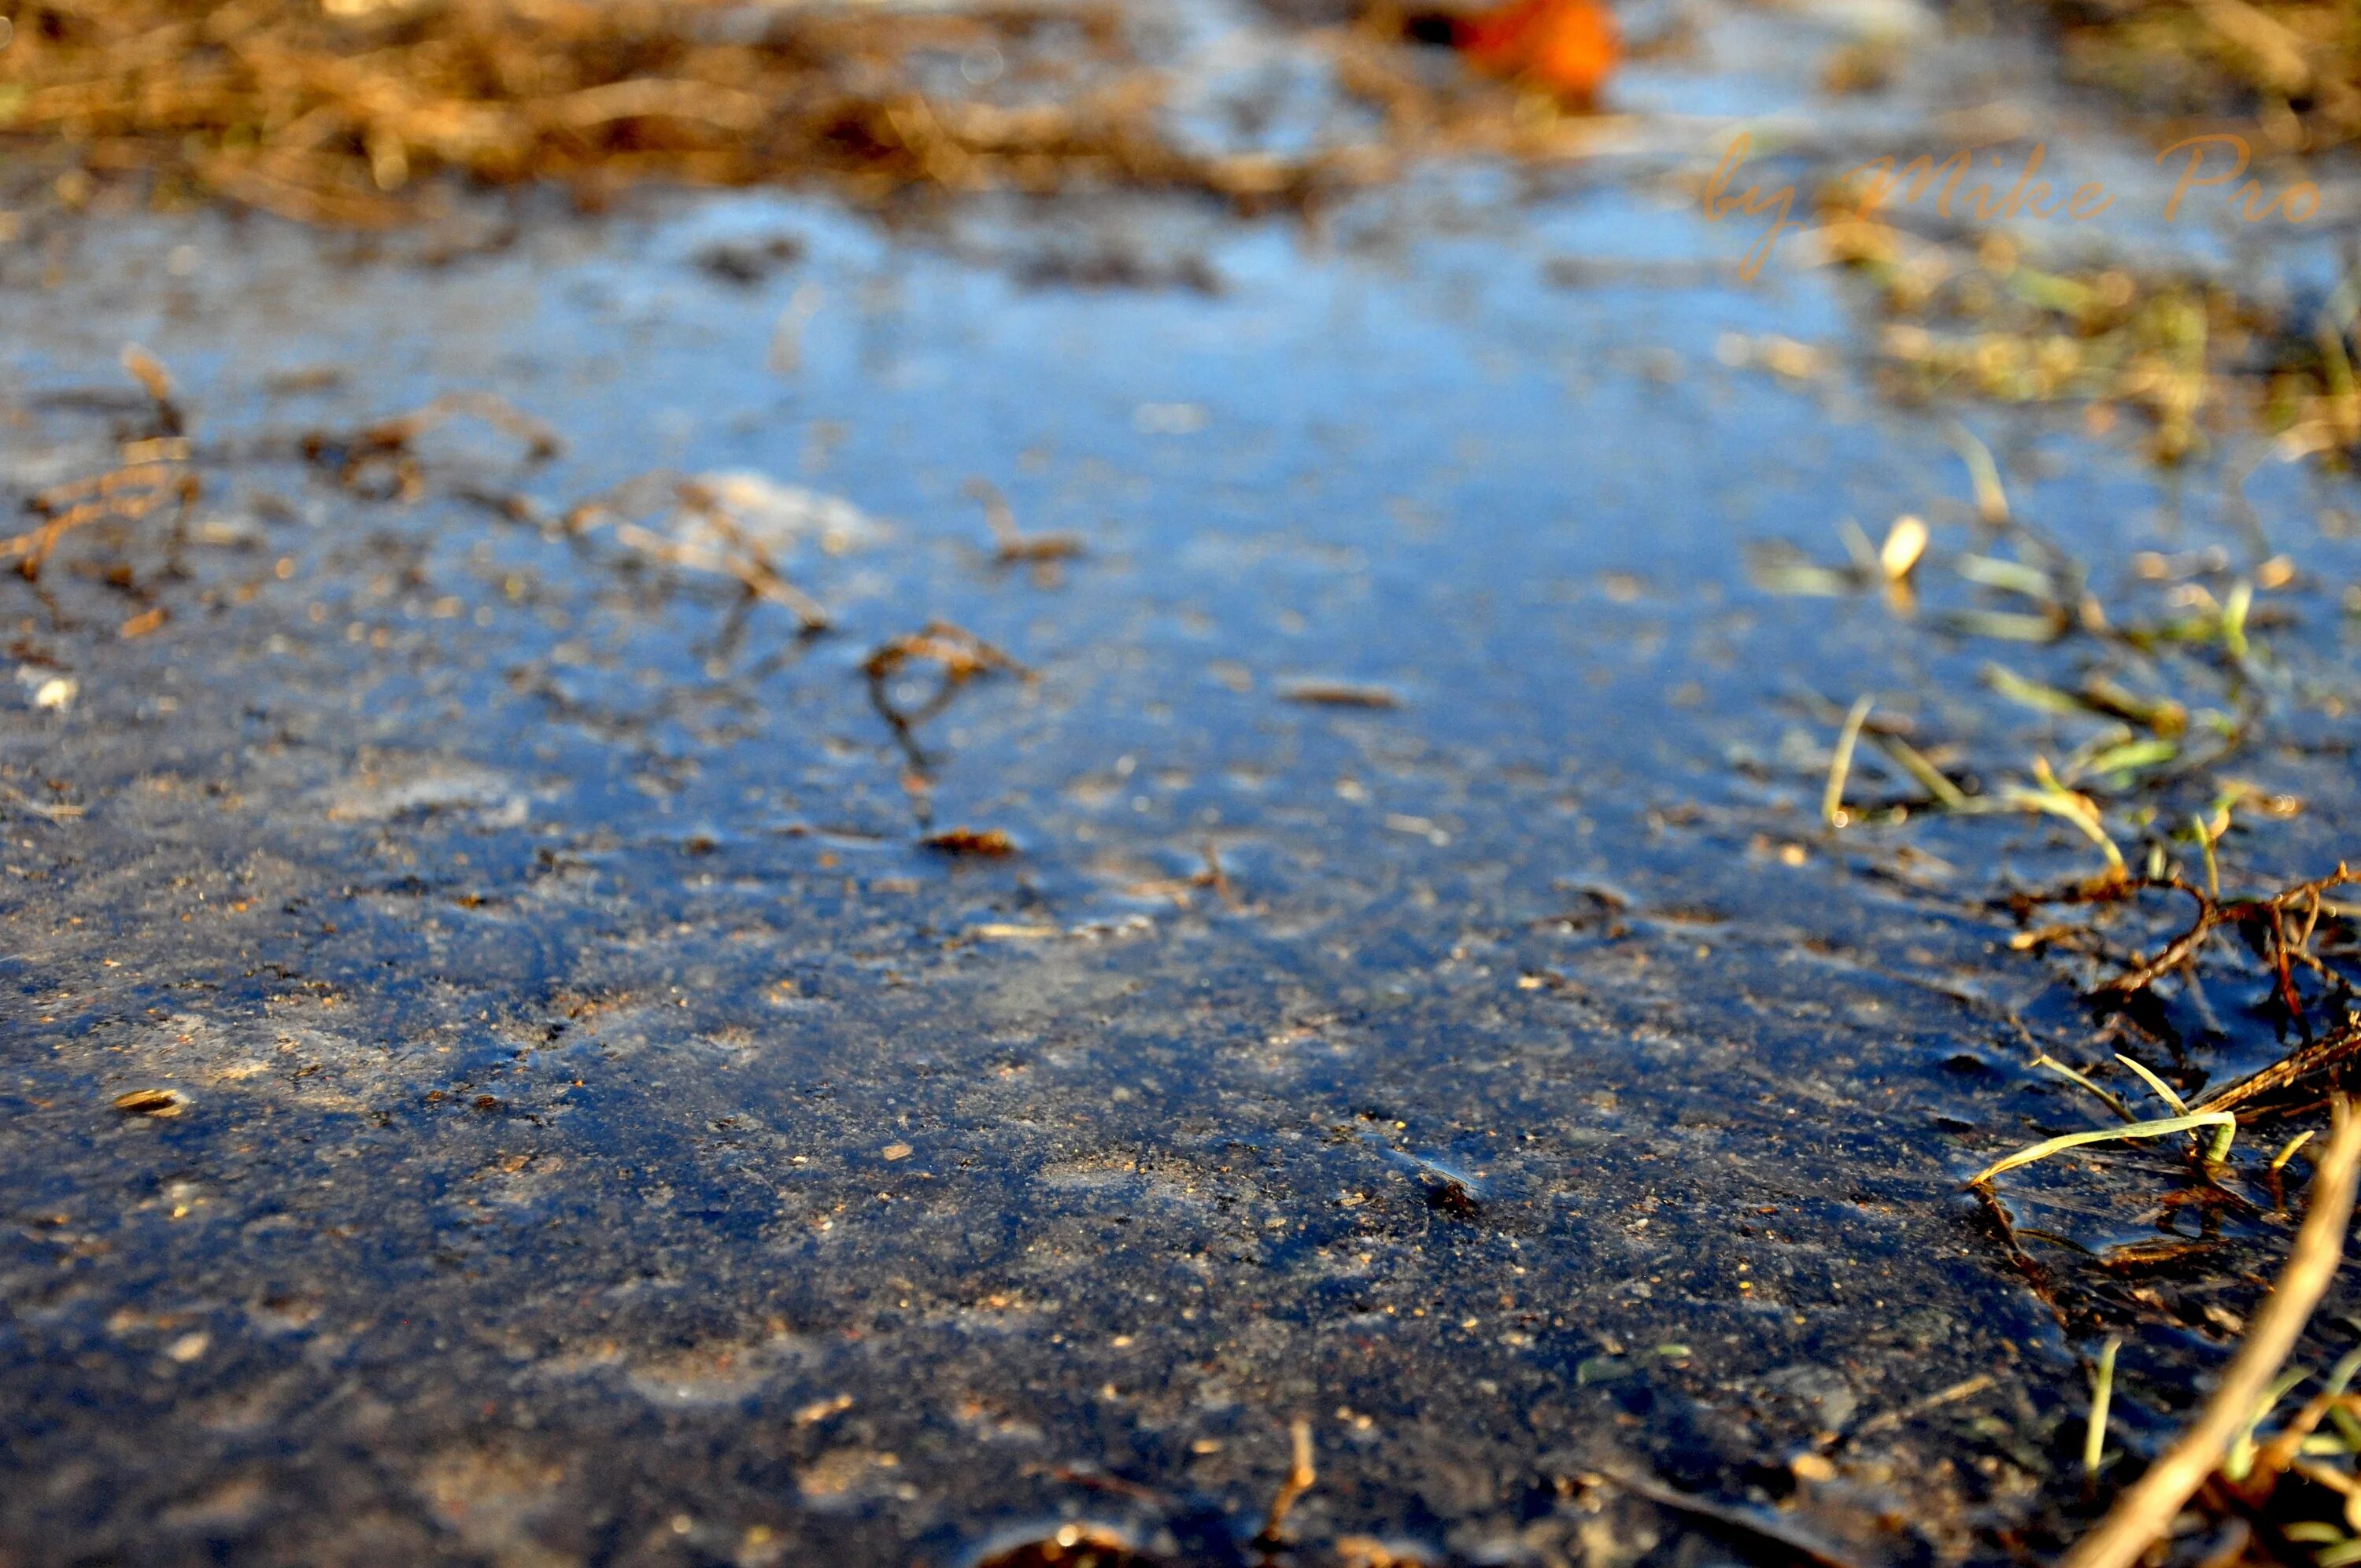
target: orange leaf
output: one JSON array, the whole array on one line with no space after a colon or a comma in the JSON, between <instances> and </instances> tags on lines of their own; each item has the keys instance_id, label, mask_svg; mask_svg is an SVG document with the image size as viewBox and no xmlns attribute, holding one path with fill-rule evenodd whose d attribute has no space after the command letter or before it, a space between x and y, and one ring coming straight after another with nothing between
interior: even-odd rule
<instances>
[{"instance_id":1,"label":"orange leaf","mask_svg":"<svg viewBox=\"0 0 2361 1568\"><path fill-rule=\"evenodd\" d=\"M1464 20L1455 39L1473 65L1490 73L1521 78L1577 102L1587 103L1610 76L1620 59L1620 37L1612 13L1598 0L1510 0L1505 4Z\"/></svg>"}]
</instances>

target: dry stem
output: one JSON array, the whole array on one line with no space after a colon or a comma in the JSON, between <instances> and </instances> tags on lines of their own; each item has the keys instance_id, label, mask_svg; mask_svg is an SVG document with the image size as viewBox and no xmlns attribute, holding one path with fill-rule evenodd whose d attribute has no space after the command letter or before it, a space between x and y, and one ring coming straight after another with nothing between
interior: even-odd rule
<instances>
[{"instance_id":1,"label":"dry stem","mask_svg":"<svg viewBox=\"0 0 2361 1568\"><path fill-rule=\"evenodd\" d=\"M2312 1203L2276 1286L2255 1317L2246 1339L2197 1420L2063 1559L2059 1568L2131 1568L2171 1524L2202 1484L2218 1468L2234 1440L2246 1428L2265 1391L2279 1370L2338 1268L2355 1201L2356 1174L2361 1174L2361 1120L2342 1097L2334 1102L2334 1130L2316 1167Z\"/></svg>"}]
</instances>

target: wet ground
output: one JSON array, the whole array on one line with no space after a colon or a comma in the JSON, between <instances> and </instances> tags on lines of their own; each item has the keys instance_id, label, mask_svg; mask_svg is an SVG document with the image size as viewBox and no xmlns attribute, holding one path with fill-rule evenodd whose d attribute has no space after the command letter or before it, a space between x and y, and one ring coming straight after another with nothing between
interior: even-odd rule
<instances>
[{"instance_id":1,"label":"wet ground","mask_svg":"<svg viewBox=\"0 0 2361 1568\"><path fill-rule=\"evenodd\" d=\"M1246 1561L1305 1419L1320 1478L1286 1521L1299 1561L1708 1564L1789 1549L1631 1490L1674 1486L1859 1562L1992 1560L2045 1543L2078 1512L2087 1364L2104 1332L2126 1335L2114 1431L2135 1453L2167 1438L2285 1245L2283 1214L2159 1201L2191 1179L2163 1148L2012 1176L2009 1212L2056 1239L2029 1277L1963 1179L2042 1133L2096 1124L2092 1102L2030 1060L2109 1061L2072 962L2013 948L2005 894L2099 869L2070 823L2026 814L1822 828L1828 748L1861 692L1988 780L2092 733L1993 695L1985 664L2069 685L2092 667L2251 720L2235 758L2156 798L2202 809L2227 773L2305 807L2224 840L2224 878L2260 888L2324 871L2354 845L2351 485L2233 431L2179 469L2071 411L1895 403L1872 371L1876 314L1854 282L1788 255L1740 280L1749 235L1699 222L1690 196L1738 113L1837 154L1914 149L1993 100L2060 121L2092 178L2142 179L2137 134L2045 92L2013 36L1943 36L1886 97L1828 98L1817 70L1876 18L1736 11L1629 79L1602 157L1547 174L1445 163L1303 225L1121 195L952 206L903 229L793 196L641 197L589 220L533 194L371 240L221 214L34 216L1 257L0 479L22 495L112 468L156 414L117 358L135 341L171 370L202 492L182 522L93 529L15 598L0 773L7 786L0 1299L0 1557L12 1562L970 1563L1079 1519L1184 1563ZM1937 567L1980 541L1957 412L1998 453L2014 511L2078 559L2119 620L2269 562L2244 676L2198 650L2150 661L1966 634L1991 595ZM1785 540L1823 562L1907 511L1934 526L1922 604L1765 592L1747 547ZM2292 298L2328 292L2340 198L2301 245L2127 221L2074 244L2177 257ZM696 557L738 543L646 487L567 527L568 511L652 469L696 476L834 624L818 635ZM2251 974L2213 987L2222 1038L2154 1061L2191 1089L2277 1053ZM555 454L465 415L393 453L353 434L445 393L493 391L555 433ZM1863 762L1853 800L1907 799L1907 776ZM2125 1254L2186 1232L2204 1266ZM993 495L1034 548L996 548ZM1765 369L1749 344L1823 345Z\"/></svg>"}]
</instances>

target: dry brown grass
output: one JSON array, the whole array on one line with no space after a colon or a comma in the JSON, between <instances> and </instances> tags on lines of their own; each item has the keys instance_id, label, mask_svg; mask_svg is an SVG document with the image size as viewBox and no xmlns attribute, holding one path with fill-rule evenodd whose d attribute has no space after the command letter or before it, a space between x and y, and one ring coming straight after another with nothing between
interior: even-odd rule
<instances>
[{"instance_id":1,"label":"dry brown grass","mask_svg":"<svg viewBox=\"0 0 2361 1568\"><path fill-rule=\"evenodd\" d=\"M0 135L64 145L91 175L148 175L159 193L220 196L305 221L379 225L415 211L415 192L443 172L492 184L555 180L593 202L620 182L647 176L710 186L825 181L873 201L912 187L1045 191L1092 183L1205 190L1247 203L1291 202L1369 173L1366 151L1295 159L1192 154L1159 131L1161 81L1131 54L1116 8L1097 0L995 0L956 11L896 10L879 5L751 5L708 0L34 0L16 12L14 44L0 57ZM991 62L985 87L964 82L961 60Z\"/></svg>"},{"instance_id":2,"label":"dry brown grass","mask_svg":"<svg viewBox=\"0 0 2361 1568\"><path fill-rule=\"evenodd\" d=\"M2069 60L2083 76L2107 82L2169 111L2202 111L2216 107L2224 86L2241 89L2251 98L2273 140L2289 148L2322 148L2361 137L2361 9L2342 0L2058 0Z\"/></svg>"},{"instance_id":3,"label":"dry brown grass","mask_svg":"<svg viewBox=\"0 0 2361 1568\"><path fill-rule=\"evenodd\" d=\"M2092 434L2114 429L2119 412L2135 414L2149 431L2152 454L2165 463L2191 457L2224 431L2259 429L2279 437L2283 453L2346 465L2361 443L2361 278L2348 282L2323 302L2268 304L2195 271L2137 271L2115 266L2048 270L2026 260L2015 241L1998 232L1963 241L1926 237L1895 224L1855 215L1857 192L1834 186L1824 196L1823 252L1872 286L1865 298L1877 317L1875 372L1881 389L1910 405L1958 400L2081 406Z\"/></svg>"}]
</instances>

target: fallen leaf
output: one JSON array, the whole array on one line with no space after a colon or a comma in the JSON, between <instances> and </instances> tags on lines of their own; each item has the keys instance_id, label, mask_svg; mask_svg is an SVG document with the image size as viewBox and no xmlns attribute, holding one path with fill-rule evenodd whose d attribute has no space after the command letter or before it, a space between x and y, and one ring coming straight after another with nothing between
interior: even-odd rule
<instances>
[{"instance_id":1,"label":"fallen leaf","mask_svg":"<svg viewBox=\"0 0 2361 1568\"><path fill-rule=\"evenodd\" d=\"M1620 59L1620 35L1612 14L1598 0L1510 0L1506 4L1465 19L1455 29L1456 44L1477 68L1493 74L1521 79L1546 88L1573 102L1587 104L1612 73Z\"/></svg>"}]
</instances>

